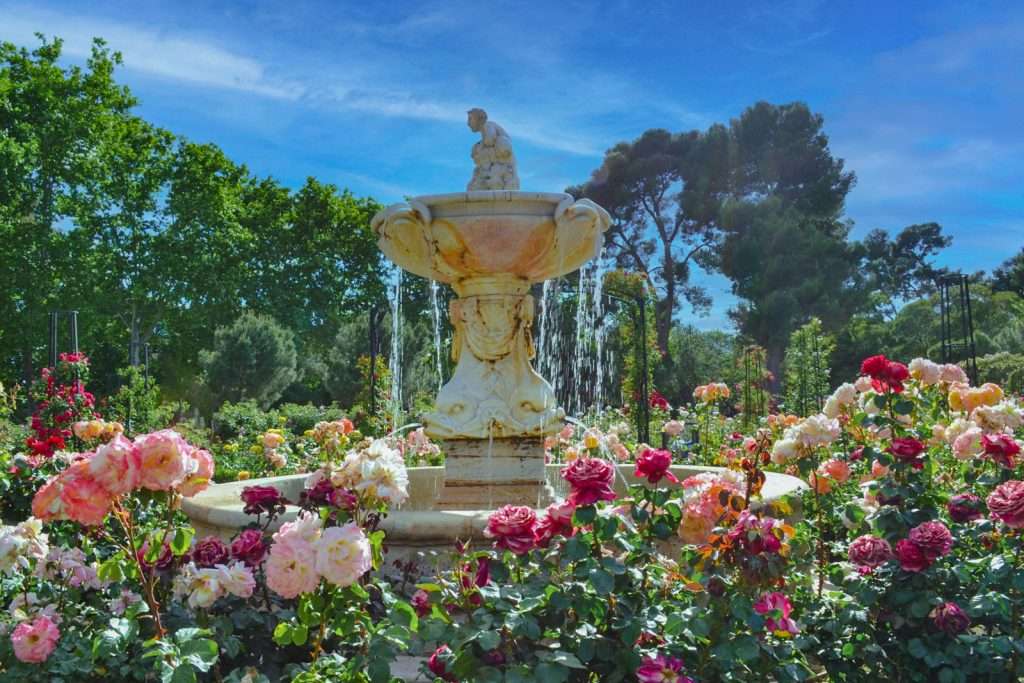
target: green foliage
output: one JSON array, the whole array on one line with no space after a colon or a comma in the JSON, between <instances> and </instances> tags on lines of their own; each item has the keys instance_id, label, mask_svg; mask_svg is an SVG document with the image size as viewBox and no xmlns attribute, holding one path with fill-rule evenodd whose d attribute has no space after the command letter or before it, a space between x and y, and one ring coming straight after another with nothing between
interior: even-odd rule
<instances>
[{"instance_id":1,"label":"green foliage","mask_svg":"<svg viewBox=\"0 0 1024 683\"><path fill-rule=\"evenodd\" d=\"M1024 354L1003 352L982 356L977 359L978 379L979 383L990 382L998 384L1009 393L1019 394L1024 393Z\"/></svg>"},{"instance_id":2,"label":"green foliage","mask_svg":"<svg viewBox=\"0 0 1024 683\"><path fill-rule=\"evenodd\" d=\"M136 366L128 366L117 372L123 383L116 392L107 399L102 406L106 419L118 421L124 425L126 435L131 436L137 433L143 433L160 429L170 424L175 412L175 406L161 402L160 389L152 378L147 381L143 368Z\"/></svg>"},{"instance_id":3,"label":"green foliage","mask_svg":"<svg viewBox=\"0 0 1024 683\"><path fill-rule=\"evenodd\" d=\"M821 321L817 318L813 318L792 333L785 355L785 408L788 413L806 416L820 411L826 399L831 392L831 361L836 345L834 337L824 332Z\"/></svg>"},{"instance_id":4,"label":"green foliage","mask_svg":"<svg viewBox=\"0 0 1024 683\"><path fill-rule=\"evenodd\" d=\"M264 408L269 407L296 378L297 357L293 333L267 317L245 314L229 326L216 329L213 349L202 353L200 357L209 391L221 400L236 401L251 399Z\"/></svg>"},{"instance_id":5,"label":"green foliage","mask_svg":"<svg viewBox=\"0 0 1024 683\"><path fill-rule=\"evenodd\" d=\"M714 330L700 330L691 325L673 325L669 340L669 350L676 363L670 373L662 364L657 367L655 381L659 391L663 393L672 405L680 405L692 400L693 391L698 385L721 381L732 384L742 378L736 366L737 340L735 336L726 332Z\"/></svg>"}]
</instances>

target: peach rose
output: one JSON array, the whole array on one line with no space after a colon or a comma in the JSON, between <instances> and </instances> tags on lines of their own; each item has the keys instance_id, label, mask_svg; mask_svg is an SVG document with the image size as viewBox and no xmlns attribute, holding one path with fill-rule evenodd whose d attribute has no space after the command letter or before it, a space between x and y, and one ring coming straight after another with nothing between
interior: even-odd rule
<instances>
[{"instance_id":1,"label":"peach rose","mask_svg":"<svg viewBox=\"0 0 1024 683\"><path fill-rule=\"evenodd\" d=\"M89 473L89 461L85 460L76 463L59 475L63 481L63 486L60 494L66 516L70 519L86 526L98 526L103 523L110 508L110 493Z\"/></svg>"},{"instance_id":2,"label":"peach rose","mask_svg":"<svg viewBox=\"0 0 1024 683\"><path fill-rule=\"evenodd\" d=\"M208 451L201 449L194 449L190 455L191 472L182 484L177 488L183 496L191 497L206 489L212 480L214 472L214 462L212 456Z\"/></svg>"},{"instance_id":3,"label":"peach rose","mask_svg":"<svg viewBox=\"0 0 1024 683\"><path fill-rule=\"evenodd\" d=\"M135 489L139 484L141 465L139 453L132 442L118 434L113 440L98 447L89 462L89 474L113 496L121 495Z\"/></svg>"},{"instance_id":4,"label":"peach rose","mask_svg":"<svg viewBox=\"0 0 1024 683\"><path fill-rule=\"evenodd\" d=\"M137 438L135 444L139 452L141 469L140 485L150 490L169 490L182 482L188 473L189 457L192 448L176 431L165 429Z\"/></svg>"}]
</instances>

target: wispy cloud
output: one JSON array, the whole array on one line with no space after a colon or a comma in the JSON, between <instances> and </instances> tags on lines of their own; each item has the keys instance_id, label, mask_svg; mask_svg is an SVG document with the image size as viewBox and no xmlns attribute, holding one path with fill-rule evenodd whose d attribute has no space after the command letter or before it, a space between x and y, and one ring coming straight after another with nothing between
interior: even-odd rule
<instances>
[{"instance_id":1,"label":"wispy cloud","mask_svg":"<svg viewBox=\"0 0 1024 683\"><path fill-rule=\"evenodd\" d=\"M203 86L241 91L278 99L297 100L306 90L301 84L271 77L264 65L253 59L235 53L217 44L199 39L168 34L117 21L93 19L48 11L21 5L0 5L0 38L24 45L36 44L34 33L42 30L50 37L63 38L66 53L71 57L82 58L89 55L93 37L103 37L113 49L122 53L127 68L155 76Z\"/></svg>"}]
</instances>

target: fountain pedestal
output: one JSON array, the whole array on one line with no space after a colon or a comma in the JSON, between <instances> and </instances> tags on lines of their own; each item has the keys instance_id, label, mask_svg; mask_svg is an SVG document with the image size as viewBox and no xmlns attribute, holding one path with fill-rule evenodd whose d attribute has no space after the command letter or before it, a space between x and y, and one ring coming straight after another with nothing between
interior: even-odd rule
<instances>
[{"instance_id":1,"label":"fountain pedestal","mask_svg":"<svg viewBox=\"0 0 1024 683\"><path fill-rule=\"evenodd\" d=\"M444 441L442 445L446 457L444 484L435 507L441 510L490 510L505 504L524 505L536 508L546 507L555 500L554 492L547 480L542 438L500 438L491 440L459 439Z\"/></svg>"}]
</instances>

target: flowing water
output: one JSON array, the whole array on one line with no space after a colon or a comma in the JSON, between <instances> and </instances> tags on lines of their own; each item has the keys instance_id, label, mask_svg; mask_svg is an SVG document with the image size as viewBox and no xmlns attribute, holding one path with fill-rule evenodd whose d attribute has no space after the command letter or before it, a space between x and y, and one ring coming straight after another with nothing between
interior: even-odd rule
<instances>
[{"instance_id":1,"label":"flowing water","mask_svg":"<svg viewBox=\"0 0 1024 683\"><path fill-rule=\"evenodd\" d=\"M389 360L390 393L389 400L393 427L398 425L402 414L402 353L403 346L402 333L403 329L401 304L403 272L400 268L396 268L395 272L391 305L392 330L391 339L391 352Z\"/></svg>"},{"instance_id":2,"label":"flowing water","mask_svg":"<svg viewBox=\"0 0 1024 683\"><path fill-rule=\"evenodd\" d=\"M441 315L439 303L439 284L434 280L430 280L430 287L432 306L432 317L434 337L434 348L435 364L437 376L438 392L442 388L443 382L441 325Z\"/></svg>"}]
</instances>

